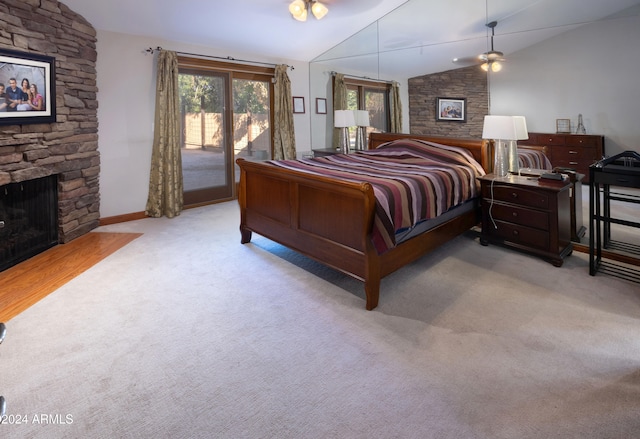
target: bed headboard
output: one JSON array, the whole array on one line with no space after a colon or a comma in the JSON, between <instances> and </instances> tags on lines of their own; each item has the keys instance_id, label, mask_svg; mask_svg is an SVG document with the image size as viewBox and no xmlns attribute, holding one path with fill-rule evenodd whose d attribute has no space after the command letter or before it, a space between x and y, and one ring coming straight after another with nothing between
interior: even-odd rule
<instances>
[{"instance_id":1,"label":"bed headboard","mask_svg":"<svg viewBox=\"0 0 640 439\"><path fill-rule=\"evenodd\" d=\"M491 169L491 164L489 142L482 139L449 137L412 134L384 133L369 133L369 142L368 149L374 149L384 143L399 139L417 139L446 145L463 147L469 150L477 161L478 161L488 173Z\"/></svg>"}]
</instances>

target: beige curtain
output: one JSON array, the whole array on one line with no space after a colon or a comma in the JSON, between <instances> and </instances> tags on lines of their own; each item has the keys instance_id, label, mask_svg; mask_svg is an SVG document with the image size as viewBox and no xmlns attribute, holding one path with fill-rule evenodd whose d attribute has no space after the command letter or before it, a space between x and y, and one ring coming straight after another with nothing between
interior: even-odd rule
<instances>
[{"instance_id":1,"label":"beige curtain","mask_svg":"<svg viewBox=\"0 0 640 439\"><path fill-rule=\"evenodd\" d=\"M336 73L334 77L334 85L333 106L333 110L347 110L347 87L344 78L345 74ZM333 128L333 134L332 145L334 149L338 149L339 147L340 132L341 128Z\"/></svg>"},{"instance_id":2,"label":"beige curtain","mask_svg":"<svg viewBox=\"0 0 640 439\"><path fill-rule=\"evenodd\" d=\"M295 159L296 155L295 136L293 118L293 108L290 79L287 74L288 65L279 65L275 67L274 106L274 159L278 160L287 159Z\"/></svg>"},{"instance_id":3,"label":"beige curtain","mask_svg":"<svg viewBox=\"0 0 640 439\"><path fill-rule=\"evenodd\" d=\"M399 83L393 80L391 89L390 116L391 123L390 130L391 133L402 133L402 108L400 96L400 90Z\"/></svg>"},{"instance_id":4,"label":"beige curtain","mask_svg":"<svg viewBox=\"0 0 640 439\"><path fill-rule=\"evenodd\" d=\"M178 64L176 52L161 50L158 55L156 93L154 136L148 198L145 213L152 217L160 217L164 215L170 218L179 215L183 208L183 189L182 166L180 147L180 119L178 81Z\"/></svg>"}]
</instances>

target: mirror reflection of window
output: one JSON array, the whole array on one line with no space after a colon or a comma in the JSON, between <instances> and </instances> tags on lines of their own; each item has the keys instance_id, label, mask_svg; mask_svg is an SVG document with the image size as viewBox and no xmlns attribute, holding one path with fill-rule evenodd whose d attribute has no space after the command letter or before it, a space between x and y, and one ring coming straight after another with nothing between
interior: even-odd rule
<instances>
[{"instance_id":1,"label":"mirror reflection of window","mask_svg":"<svg viewBox=\"0 0 640 439\"><path fill-rule=\"evenodd\" d=\"M391 91L391 84L384 82L378 82L359 79L355 78L345 77L345 82L347 85L347 109L352 110L367 110L369 113L369 126L366 130L367 135L372 132L389 132L390 122L390 102L389 95ZM349 128L351 144L355 144L356 127ZM364 140L366 145L367 139Z\"/></svg>"}]
</instances>

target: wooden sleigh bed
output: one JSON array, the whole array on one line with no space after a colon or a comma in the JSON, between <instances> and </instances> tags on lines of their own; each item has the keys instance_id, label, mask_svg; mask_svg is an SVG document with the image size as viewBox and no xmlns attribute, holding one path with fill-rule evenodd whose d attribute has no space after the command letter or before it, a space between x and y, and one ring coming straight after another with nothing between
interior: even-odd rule
<instances>
[{"instance_id":1,"label":"wooden sleigh bed","mask_svg":"<svg viewBox=\"0 0 640 439\"><path fill-rule=\"evenodd\" d=\"M378 305L381 279L480 223L480 208L479 195L459 214L448 215L433 228L402 241L382 253L374 245L372 237L376 212L376 199L372 185L367 182L354 182L282 168L266 162L237 159L241 171L239 193L241 243L249 243L254 232L274 241L363 282L366 296L366 310L372 310ZM375 149L384 144L401 139L412 139L467 149L485 171L490 172L492 159L491 144L480 139L456 138L405 134L371 133L369 139L369 149ZM531 147L532 151L541 148Z\"/></svg>"},{"instance_id":2,"label":"wooden sleigh bed","mask_svg":"<svg viewBox=\"0 0 640 439\"><path fill-rule=\"evenodd\" d=\"M242 244L250 242L253 231L363 282L366 296L366 310L373 310L378 304L381 279L476 225L479 221L479 202L471 209L449 219L426 232L402 242L380 254L372 242L372 232L376 210L376 201L372 185L366 182L352 182L280 168L269 163L237 159L241 172L238 198L241 216L240 227ZM413 135L372 133L369 140L369 149L376 149L379 145L398 139L418 139L445 145L462 147L468 150L485 169L489 169L490 153L488 143L479 139L468 139Z\"/></svg>"}]
</instances>

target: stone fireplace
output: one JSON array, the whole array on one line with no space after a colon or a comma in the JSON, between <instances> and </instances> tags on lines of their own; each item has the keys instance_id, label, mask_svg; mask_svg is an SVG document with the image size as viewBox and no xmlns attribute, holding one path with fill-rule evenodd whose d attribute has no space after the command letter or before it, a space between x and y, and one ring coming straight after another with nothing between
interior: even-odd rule
<instances>
[{"instance_id":1,"label":"stone fireplace","mask_svg":"<svg viewBox=\"0 0 640 439\"><path fill-rule=\"evenodd\" d=\"M57 185L57 236L60 243L68 242L99 226L100 208L99 182L100 160L98 149L97 93L96 76L96 33L94 28L83 18L58 1L44 0L3 0L0 7L0 48L55 57L56 79L56 122L48 124L0 125L0 190L9 185L56 175ZM0 82L6 83L9 79L3 77L0 69Z\"/></svg>"}]
</instances>

